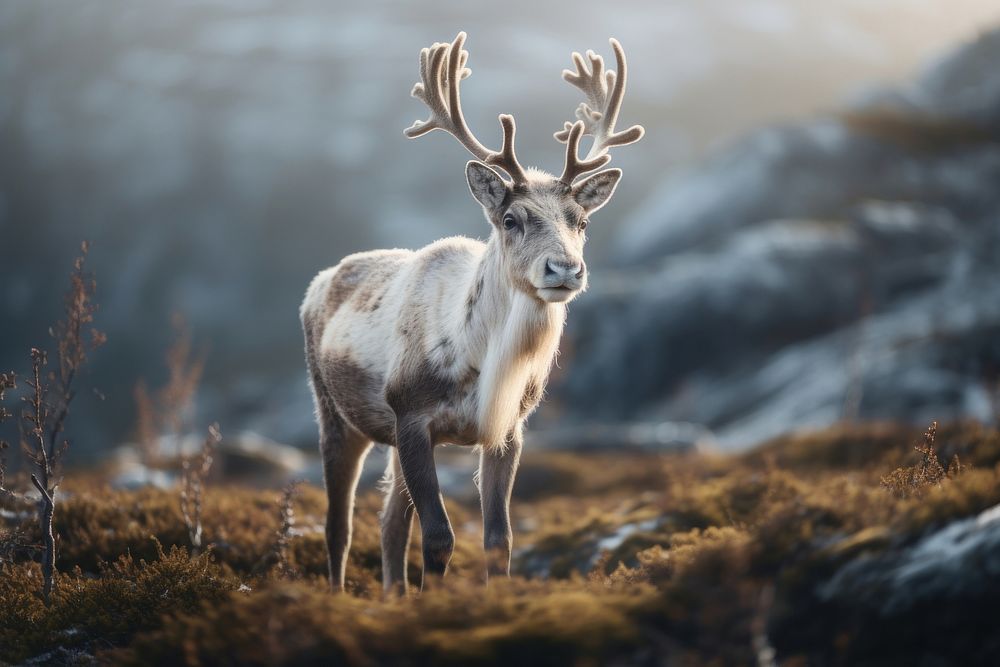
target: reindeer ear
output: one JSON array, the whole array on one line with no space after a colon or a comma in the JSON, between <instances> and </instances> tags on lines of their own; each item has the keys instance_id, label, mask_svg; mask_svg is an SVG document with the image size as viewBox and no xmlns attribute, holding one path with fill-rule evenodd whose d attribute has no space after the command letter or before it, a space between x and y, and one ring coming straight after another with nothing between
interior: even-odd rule
<instances>
[{"instance_id":1,"label":"reindeer ear","mask_svg":"<svg viewBox=\"0 0 1000 667\"><path fill-rule=\"evenodd\" d=\"M622 170L615 168L599 172L590 176L572 187L572 195L576 202L589 213L596 211L606 204L613 194L622 175Z\"/></svg>"},{"instance_id":2,"label":"reindeer ear","mask_svg":"<svg viewBox=\"0 0 1000 667\"><path fill-rule=\"evenodd\" d=\"M469 161L466 168L466 174L469 187L474 198L487 210L494 210L501 206L507 194L507 185L501 176L493 169L478 161Z\"/></svg>"}]
</instances>

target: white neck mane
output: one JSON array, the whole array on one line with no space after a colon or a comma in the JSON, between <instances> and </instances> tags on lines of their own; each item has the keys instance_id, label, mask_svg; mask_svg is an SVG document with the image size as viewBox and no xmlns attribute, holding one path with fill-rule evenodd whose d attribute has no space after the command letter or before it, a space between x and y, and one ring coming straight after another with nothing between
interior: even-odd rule
<instances>
[{"instance_id":1,"label":"white neck mane","mask_svg":"<svg viewBox=\"0 0 1000 667\"><path fill-rule=\"evenodd\" d=\"M484 445L502 447L518 421L521 401L528 383L531 378L543 386L557 351L567 311L563 304L544 303L514 288L507 279L496 237L492 236L470 284L470 294L477 294L470 316L464 326L470 359L479 361L479 367L477 419L479 433Z\"/></svg>"}]
</instances>

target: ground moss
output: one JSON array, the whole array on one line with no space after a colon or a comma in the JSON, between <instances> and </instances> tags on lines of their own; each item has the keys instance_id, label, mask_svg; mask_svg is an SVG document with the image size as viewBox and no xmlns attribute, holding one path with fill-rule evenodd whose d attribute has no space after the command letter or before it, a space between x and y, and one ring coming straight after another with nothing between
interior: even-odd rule
<instances>
[{"instance_id":1,"label":"ground moss","mask_svg":"<svg viewBox=\"0 0 1000 667\"><path fill-rule=\"evenodd\" d=\"M123 556L112 563L100 565L98 576L88 576L77 570L59 575L50 606L46 609L37 595L41 572L35 563L22 563L9 568L0 579L0 661L19 662L31 657L51 655L56 648L63 653L75 648L91 651L109 648L126 642L137 633L158 627L164 614L171 612L194 612L203 605L218 602L241 584L214 563L210 553L191 558L183 548L175 547L166 552L155 543L156 560L149 561Z\"/></svg>"},{"instance_id":2,"label":"ground moss","mask_svg":"<svg viewBox=\"0 0 1000 667\"><path fill-rule=\"evenodd\" d=\"M364 493L358 499L353 544L347 570L349 595L327 593L323 520L326 502L321 489L305 486L295 498L296 525L289 541L287 570L274 568L279 491L210 486L205 499L204 524L208 553L191 558L175 490L112 491L93 477L68 478L57 518L61 573L51 608L40 603L38 566L22 557L0 574L0 661L65 663L95 658L111 664L538 664L673 663L682 664L748 664L763 650L776 651L782 662L836 662L850 646L861 626L834 622L815 597L815 587L845 563L904 548L932 530L1000 503L1000 435L974 423L941 426L935 452L942 465L957 454L965 466L959 474L937 478L918 495L899 496L879 483L886 475L921 464L920 429L887 425L837 427L823 432L779 438L744 456L726 457L708 454L602 457L526 453L523 464L527 481L514 505L516 555L513 580L492 580L484 590L478 509L474 500L448 503L458 540L450 574L440 588L403 600L381 599L377 493ZM411 583L419 584L419 530L415 530L411 554ZM800 617L827 618L797 632Z\"/></svg>"}]
</instances>

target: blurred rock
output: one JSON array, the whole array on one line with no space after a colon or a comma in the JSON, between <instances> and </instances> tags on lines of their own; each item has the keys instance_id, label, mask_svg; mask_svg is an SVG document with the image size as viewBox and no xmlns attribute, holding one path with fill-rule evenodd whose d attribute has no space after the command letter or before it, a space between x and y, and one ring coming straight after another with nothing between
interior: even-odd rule
<instances>
[{"instance_id":1,"label":"blurred rock","mask_svg":"<svg viewBox=\"0 0 1000 667\"><path fill-rule=\"evenodd\" d=\"M696 424L671 422L649 423L595 423L534 430L525 434L525 446L532 448L538 448L553 451L569 451L583 453L610 450L620 451L629 450L643 452L666 452L677 453L688 452L712 447L715 441L710 431Z\"/></svg>"},{"instance_id":2,"label":"blurred rock","mask_svg":"<svg viewBox=\"0 0 1000 667\"><path fill-rule=\"evenodd\" d=\"M954 522L926 536L910 547L874 558L858 558L840 569L819 591L821 599L867 605L883 617L898 616L911 613L920 606L945 607L975 599L991 599L1000 594L1000 588L990 589L1000 584L1000 506L995 506L974 517Z\"/></svg>"},{"instance_id":3,"label":"blurred rock","mask_svg":"<svg viewBox=\"0 0 1000 667\"><path fill-rule=\"evenodd\" d=\"M234 438L223 438L216 455L219 473L229 480L256 480L262 484L269 484L273 480L281 483L285 483L304 471L309 463L309 457L299 449L279 443L253 432L242 432Z\"/></svg>"},{"instance_id":4,"label":"blurred rock","mask_svg":"<svg viewBox=\"0 0 1000 667\"><path fill-rule=\"evenodd\" d=\"M119 466L111 481L111 488L131 490L146 487L153 487L163 489L169 489L177 484L179 478L176 473L147 466L137 461L130 461Z\"/></svg>"},{"instance_id":5,"label":"blurred rock","mask_svg":"<svg viewBox=\"0 0 1000 667\"><path fill-rule=\"evenodd\" d=\"M263 487L278 487L296 479L314 482L322 478L312 473L319 468L318 455L310 456L297 448L279 443L251 431L245 431L233 436L225 435L213 453L213 462L209 477L216 482L236 482ZM118 448L113 456L115 472L111 485L116 488L132 489L144 486L170 488L178 483L181 473L181 456L197 456L203 445L203 437L195 435L178 438L162 437L158 451L161 461L158 465L150 465L143 461L136 446L126 445Z\"/></svg>"},{"instance_id":6,"label":"blurred rock","mask_svg":"<svg viewBox=\"0 0 1000 667\"><path fill-rule=\"evenodd\" d=\"M887 548L875 543L885 538L877 537L869 547L853 543L846 548L852 555L817 585L801 575L788 577L778 589L775 613L769 623L769 632L776 645L789 654L808 653L821 662L820 655L836 655L843 664L898 664L901 646L912 655L919 655L923 664L994 664L1000 641L995 626L995 602L1000 592L1000 506L995 506L973 517L957 520L920 538L915 543ZM832 544L827 551L836 558L839 544ZM966 656L958 663L951 657L957 655ZM851 637L850 643L837 640L842 637ZM797 613L789 612L796 605Z\"/></svg>"},{"instance_id":7,"label":"blurred rock","mask_svg":"<svg viewBox=\"0 0 1000 667\"><path fill-rule=\"evenodd\" d=\"M703 424L715 433L722 447L743 447L792 428L825 426L843 418L892 419L921 422L964 417L994 419L994 393L1000 370L1000 90L1000 31L993 31L942 60L908 88L870 96L840 116L763 130L717 154L699 169L666 183L620 231L616 270L593 273L592 291L573 305L562 367L549 393L572 418L602 419L681 420Z\"/></svg>"}]
</instances>

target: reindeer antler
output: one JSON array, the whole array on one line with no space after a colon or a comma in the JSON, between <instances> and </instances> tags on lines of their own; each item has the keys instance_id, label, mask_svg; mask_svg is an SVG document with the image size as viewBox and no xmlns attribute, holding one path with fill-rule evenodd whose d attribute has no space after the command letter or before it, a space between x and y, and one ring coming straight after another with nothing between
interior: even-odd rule
<instances>
[{"instance_id":1,"label":"reindeer antler","mask_svg":"<svg viewBox=\"0 0 1000 667\"><path fill-rule=\"evenodd\" d=\"M420 70L421 82L416 83L411 92L412 96L424 102L431 111L430 117L424 121L418 120L403 132L409 138L415 138L436 129L450 133L477 158L487 164L499 167L508 173L515 184L525 183L527 179L525 172L517 160L514 145L516 127L512 116L504 114L498 117L503 131L503 143L500 151L493 151L487 148L476 139L465 122L460 99L460 81L472 73L466 66L469 53L462 48L466 38L466 32L459 32L452 44L436 43L420 51Z\"/></svg>"},{"instance_id":2,"label":"reindeer antler","mask_svg":"<svg viewBox=\"0 0 1000 667\"><path fill-rule=\"evenodd\" d=\"M617 72L610 70L605 72L603 58L592 51L587 50L587 57L590 61L590 68L578 52L571 54L577 71L564 70L562 75L565 80L583 91L587 101L580 104L575 113L578 120L574 123L566 122L562 130L554 134L555 140L567 144L566 163L560 180L569 186L576 177L603 166L610 160L609 150L613 147L636 142L644 135L644 127L635 125L621 132L615 132L615 127L621 107L626 86L627 66L623 50L619 42L613 38L609 40L616 57ZM583 134L594 136L594 142L586 158L581 161L578 157L579 142Z\"/></svg>"}]
</instances>

